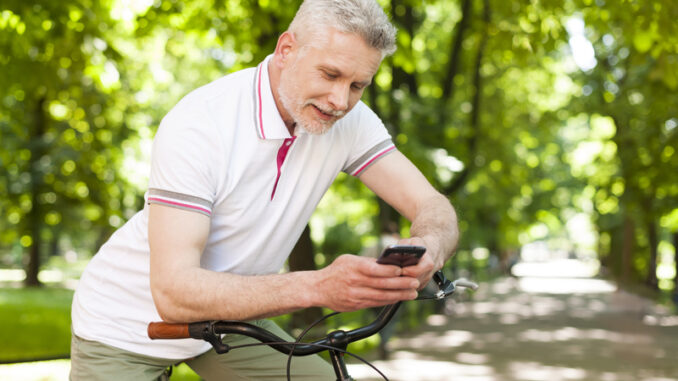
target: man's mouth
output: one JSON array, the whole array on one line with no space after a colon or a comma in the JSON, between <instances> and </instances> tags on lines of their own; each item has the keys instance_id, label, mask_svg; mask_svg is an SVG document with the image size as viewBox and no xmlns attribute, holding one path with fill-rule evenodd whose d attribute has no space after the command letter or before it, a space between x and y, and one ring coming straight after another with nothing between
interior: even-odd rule
<instances>
[{"instance_id":1,"label":"man's mouth","mask_svg":"<svg viewBox=\"0 0 678 381\"><path fill-rule=\"evenodd\" d=\"M337 119L343 116L344 112L340 111L330 110L325 110L321 108L314 104L311 104L316 111L319 116L324 120L331 120L336 118Z\"/></svg>"}]
</instances>

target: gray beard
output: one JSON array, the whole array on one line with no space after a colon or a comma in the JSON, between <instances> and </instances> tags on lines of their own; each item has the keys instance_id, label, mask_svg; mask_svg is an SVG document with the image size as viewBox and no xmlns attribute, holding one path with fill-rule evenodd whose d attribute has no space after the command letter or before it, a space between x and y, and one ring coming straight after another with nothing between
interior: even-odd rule
<instances>
[{"instance_id":1,"label":"gray beard","mask_svg":"<svg viewBox=\"0 0 678 381\"><path fill-rule=\"evenodd\" d=\"M284 83L281 83L278 90L279 97L283 106L295 123L295 129L294 131L295 135L301 133L305 133L313 135L321 135L326 133L334 124L334 122L328 123L316 122L314 127L303 122L303 118L301 115L302 108L307 105L311 105L311 103L304 104L299 107L288 95Z\"/></svg>"}]
</instances>

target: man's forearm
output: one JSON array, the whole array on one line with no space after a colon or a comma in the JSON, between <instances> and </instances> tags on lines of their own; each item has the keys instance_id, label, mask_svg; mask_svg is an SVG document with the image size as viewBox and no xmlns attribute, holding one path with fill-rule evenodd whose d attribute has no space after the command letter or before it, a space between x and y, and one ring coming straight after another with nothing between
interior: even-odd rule
<instances>
[{"instance_id":1,"label":"man's forearm","mask_svg":"<svg viewBox=\"0 0 678 381\"><path fill-rule=\"evenodd\" d=\"M425 200L418 209L415 217L412 222L410 233L411 237L420 237L425 241L437 269L440 269L456 250L459 238L459 233L456 214L450 202L440 193Z\"/></svg>"},{"instance_id":2,"label":"man's forearm","mask_svg":"<svg viewBox=\"0 0 678 381\"><path fill-rule=\"evenodd\" d=\"M152 279L154 301L163 320L170 322L186 322L206 320L249 320L274 316L313 306L325 307L338 311L348 311L390 304L403 300L414 299L417 295L416 290L421 284L415 278L403 276L402 269L396 266L378 265L374 259L350 255L343 255L321 270L257 276L245 276L215 272L198 268L187 269L165 281Z\"/></svg>"},{"instance_id":3,"label":"man's forearm","mask_svg":"<svg viewBox=\"0 0 678 381\"><path fill-rule=\"evenodd\" d=\"M163 320L171 322L186 322L202 320L249 320L279 315L314 305L308 290L313 289L311 272L301 272L254 276L244 276L233 274L216 272L199 268L194 268L185 271L167 283L154 285L154 301Z\"/></svg>"}]
</instances>

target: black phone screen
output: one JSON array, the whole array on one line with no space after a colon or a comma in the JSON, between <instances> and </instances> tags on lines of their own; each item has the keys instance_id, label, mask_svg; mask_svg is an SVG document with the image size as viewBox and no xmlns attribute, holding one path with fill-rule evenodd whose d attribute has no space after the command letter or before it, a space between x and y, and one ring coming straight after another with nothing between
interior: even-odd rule
<instances>
[{"instance_id":1,"label":"black phone screen","mask_svg":"<svg viewBox=\"0 0 678 381\"><path fill-rule=\"evenodd\" d=\"M427 249L423 246L403 245L392 245L385 249L377 260L377 263L395 265L402 267L416 265Z\"/></svg>"}]
</instances>

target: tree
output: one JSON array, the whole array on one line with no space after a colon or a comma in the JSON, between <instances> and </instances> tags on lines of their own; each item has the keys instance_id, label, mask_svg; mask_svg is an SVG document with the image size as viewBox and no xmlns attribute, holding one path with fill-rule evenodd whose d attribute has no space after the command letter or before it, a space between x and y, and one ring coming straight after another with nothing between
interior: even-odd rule
<instances>
[{"instance_id":1,"label":"tree","mask_svg":"<svg viewBox=\"0 0 678 381\"><path fill-rule=\"evenodd\" d=\"M5 241L18 241L26 251L26 285L39 286L38 273L45 243L58 240L62 232L89 230L110 231L109 218L120 214L121 207L110 207L123 192L124 185L113 168L119 167L123 155L119 146L130 133L121 119L116 122L113 116L126 110L114 97L117 85L115 62L120 58L108 43L109 9L107 3L84 1L70 1L65 5L47 2L31 3L20 1L5 1L0 16L0 67L3 74L0 78L3 103L0 112L0 128L3 138L3 150L0 157L4 169L0 178L8 192L2 203L4 224L11 230L1 238Z\"/></svg>"},{"instance_id":2,"label":"tree","mask_svg":"<svg viewBox=\"0 0 678 381\"><path fill-rule=\"evenodd\" d=\"M672 95L678 87L678 41L675 36L678 31L674 21L678 13L678 7L673 2L663 1L644 4L629 3L634 12L632 17L627 8L607 7L601 12L588 2L580 4L583 19L589 27L587 35L595 47L597 66L574 77L582 84L583 97L574 100L571 109L591 115L600 114L609 119L607 128L611 133L600 156L613 151L613 157L602 158L607 164L598 167L599 171L589 171L590 181L597 186L596 206L600 216L601 229L612 236L611 256L617 272L627 282L632 274L642 278L649 287L657 288L656 267L660 232L659 219L677 207L676 168L678 161L674 154L678 141L678 133L670 126L675 125L675 111L678 102ZM618 208L610 208L610 204L619 204Z\"/></svg>"}]
</instances>

